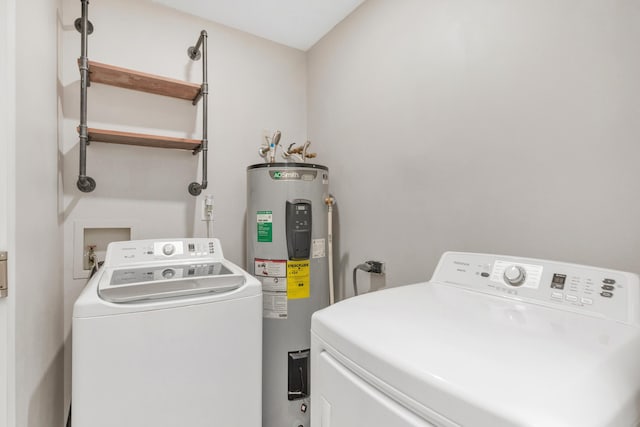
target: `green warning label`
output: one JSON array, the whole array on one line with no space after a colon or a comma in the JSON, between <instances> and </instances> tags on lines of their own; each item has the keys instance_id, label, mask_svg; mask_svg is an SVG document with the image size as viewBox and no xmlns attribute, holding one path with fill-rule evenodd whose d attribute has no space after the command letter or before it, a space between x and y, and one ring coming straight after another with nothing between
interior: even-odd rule
<instances>
[{"instance_id":1,"label":"green warning label","mask_svg":"<svg viewBox=\"0 0 640 427\"><path fill-rule=\"evenodd\" d=\"M272 242L272 228L273 218L272 211L258 211L256 216L257 220L257 242Z\"/></svg>"}]
</instances>

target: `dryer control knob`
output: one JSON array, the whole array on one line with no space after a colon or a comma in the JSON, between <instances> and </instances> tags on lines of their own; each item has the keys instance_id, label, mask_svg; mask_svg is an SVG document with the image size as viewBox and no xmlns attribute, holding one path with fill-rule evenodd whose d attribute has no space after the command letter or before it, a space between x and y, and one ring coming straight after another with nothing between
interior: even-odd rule
<instances>
[{"instance_id":1,"label":"dryer control knob","mask_svg":"<svg viewBox=\"0 0 640 427\"><path fill-rule=\"evenodd\" d=\"M511 265L505 269L503 276L505 282L513 286L520 286L525 282L526 278L526 271L523 267L515 265Z\"/></svg>"},{"instance_id":2,"label":"dryer control knob","mask_svg":"<svg viewBox=\"0 0 640 427\"><path fill-rule=\"evenodd\" d=\"M175 246L173 244L169 243L168 243L163 246L162 250L165 255L169 256L173 254L175 250Z\"/></svg>"}]
</instances>

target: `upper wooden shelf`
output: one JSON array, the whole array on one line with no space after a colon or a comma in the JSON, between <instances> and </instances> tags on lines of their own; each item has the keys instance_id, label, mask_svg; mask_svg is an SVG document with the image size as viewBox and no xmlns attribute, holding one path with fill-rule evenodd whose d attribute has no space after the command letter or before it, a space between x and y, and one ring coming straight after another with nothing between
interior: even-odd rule
<instances>
[{"instance_id":1,"label":"upper wooden shelf","mask_svg":"<svg viewBox=\"0 0 640 427\"><path fill-rule=\"evenodd\" d=\"M193 101L197 101L201 87L199 84L191 83L123 68L100 63L93 61L89 61L89 82L100 83L135 90L182 99Z\"/></svg>"},{"instance_id":2,"label":"upper wooden shelf","mask_svg":"<svg viewBox=\"0 0 640 427\"><path fill-rule=\"evenodd\" d=\"M89 141L103 142L110 143L151 147L191 150L197 150L200 146L202 141L193 139L179 138L144 134L91 128L88 128L88 137Z\"/></svg>"}]
</instances>

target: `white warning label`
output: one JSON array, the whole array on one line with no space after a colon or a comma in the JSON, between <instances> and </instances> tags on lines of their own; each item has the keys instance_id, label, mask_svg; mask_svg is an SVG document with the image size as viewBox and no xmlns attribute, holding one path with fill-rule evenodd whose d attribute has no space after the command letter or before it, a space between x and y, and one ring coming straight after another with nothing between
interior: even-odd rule
<instances>
[{"instance_id":1,"label":"white warning label","mask_svg":"<svg viewBox=\"0 0 640 427\"><path fill-rule=\"evenodd\" d=\"M322 258L326 257L326 249L325 239L323 238L321 239L313 239L312 242L312 258Z\"/></svg>"},{"instance_id":2,"label":"white warning label","mask_svg":"<svg viewBox=\"0 0 640 427\"><path fill-rule=\"evenodd\" d=\"M287 291L287 260L273 260L256 258L254 261L254 268L255 276L262 282L263 298L263 318L280 319L287 319L288 314Z\"/></svg>"},{"instance_id":3,"label":"white warning label","mask_svg":"<svg viewBox=\"0 0 640 427\"><path fill-rule=\"evenodd\" d=\"M273 260L261 259L255 258L255 267L254 271L256 276L269 277L281 277L286 278L287 270L287 260Z\"/></svg>"},{"instance_id":4,"label":"white warning label","mask_svg":"<svg viewBox=\"0 0 640 427\"><path fill-rule=\"evenodd\" d=\"M281 292L285 292L286 294L287 288L287 279L282 277L259 277L259 279L262 283L262 291Z\"/></svg>"},{"instance_id":5,"label":"white warning label","mask_svg":"<svg viewBox=\"0 0 640 427\"><path fill-rule=\"evenodd\" d=\"M286 292L277 292L263 291L263 318L282 319L287 319L287 296Z\"/></svg>"}]
</instances>

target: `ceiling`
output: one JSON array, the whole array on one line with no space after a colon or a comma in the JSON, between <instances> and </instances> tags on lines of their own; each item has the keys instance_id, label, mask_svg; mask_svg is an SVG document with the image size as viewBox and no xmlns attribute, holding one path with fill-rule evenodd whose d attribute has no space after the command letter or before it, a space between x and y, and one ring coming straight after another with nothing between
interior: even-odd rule
<instances>
[{"instance_id":1,"label":"ceiling","mask_svg":"<svg viewBox=\"0 0 640 427\"><path fill-rule=\"evenodd\" d=\"M334 27L360 5L365 0L152 0L156 3L162 4L175 9L282 44L305 51L311 47Z\"/></svg>"}]
</instances>

